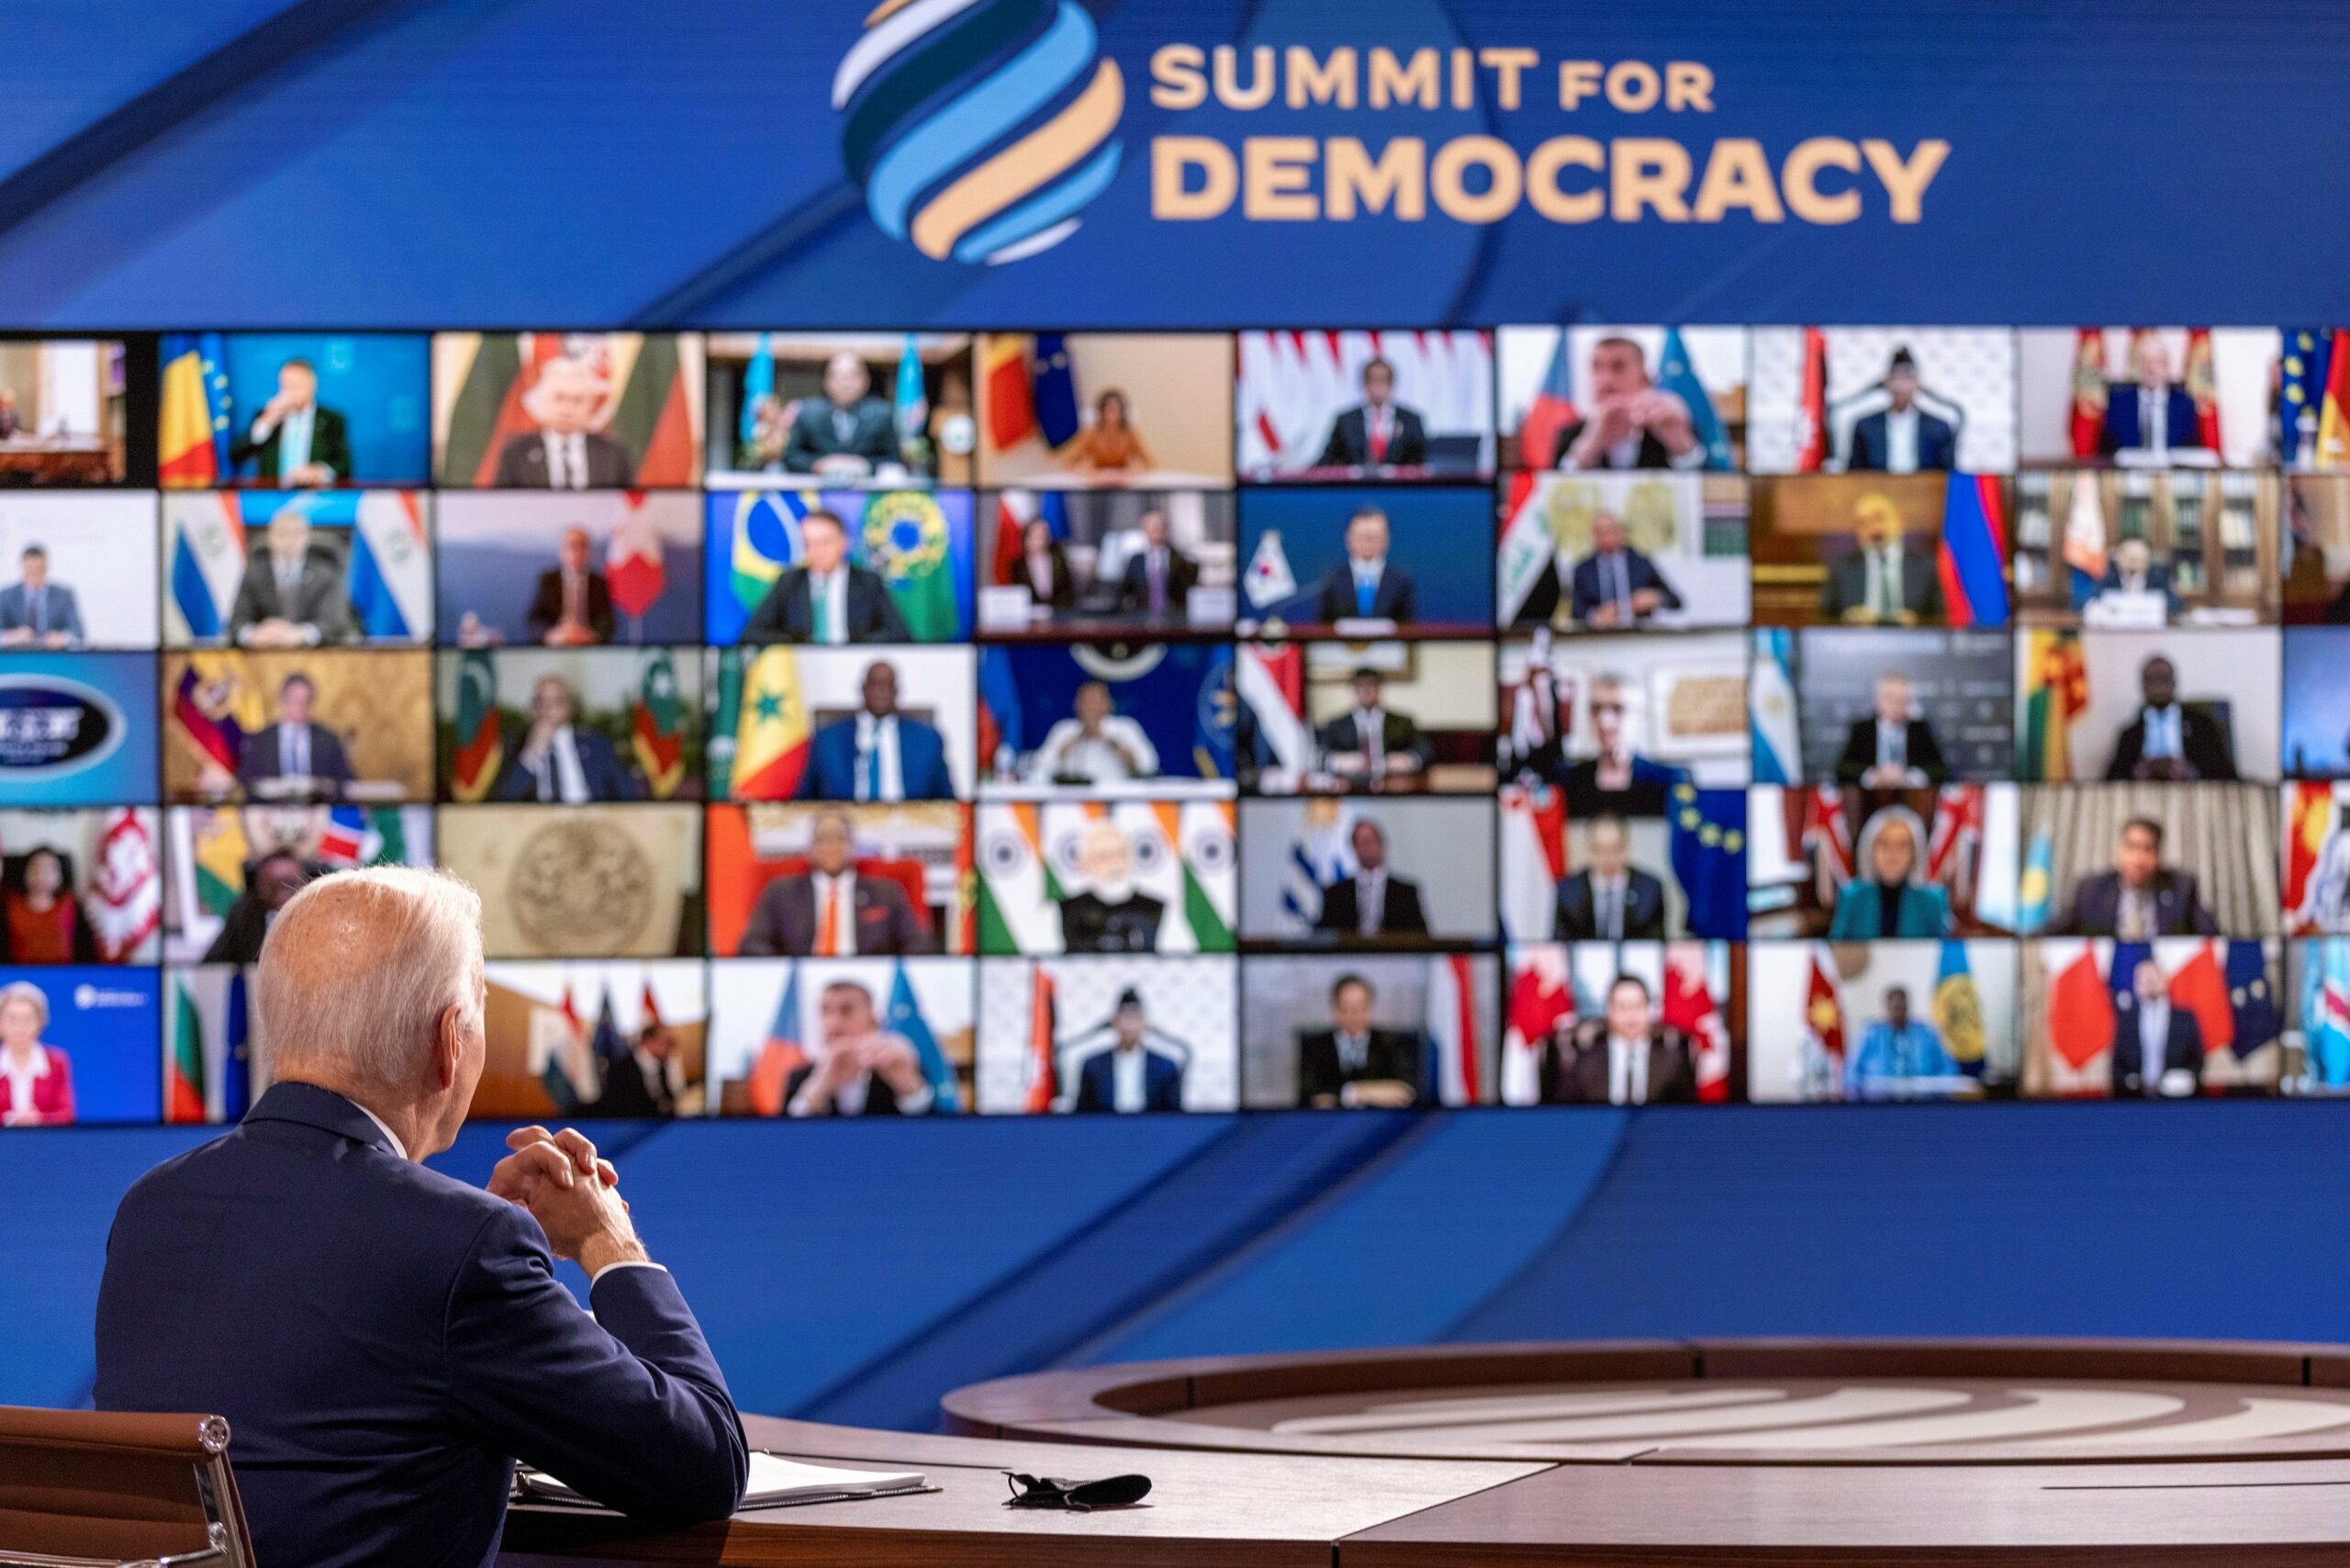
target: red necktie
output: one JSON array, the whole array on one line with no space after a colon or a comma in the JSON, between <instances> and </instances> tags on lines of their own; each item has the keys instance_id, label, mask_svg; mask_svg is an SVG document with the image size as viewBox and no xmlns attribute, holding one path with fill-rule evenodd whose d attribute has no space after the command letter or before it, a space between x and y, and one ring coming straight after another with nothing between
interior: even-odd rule
<instances>
[{"instance_id":1,"label":"red necktie","mask_svg":"<svg viewBox=\"0 0 2350 1568\"><path fill-rule=\"evenodd\" d=\"M1371 464L1376 465L1383 462L1388 443L1387 422L1383 410L1374 410L1370 417L1370 428L1368 439L1369 455Z\"/></svg>"}]
</instances>

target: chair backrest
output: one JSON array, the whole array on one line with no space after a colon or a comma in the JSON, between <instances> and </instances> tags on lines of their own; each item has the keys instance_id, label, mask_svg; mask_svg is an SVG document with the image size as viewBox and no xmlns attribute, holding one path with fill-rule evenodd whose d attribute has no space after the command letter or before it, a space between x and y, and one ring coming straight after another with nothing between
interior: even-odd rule
<instances>
[{"instance_id":1,"label":"chair backrest","mask_svg":"<svg viewBox=\"0 0 2350 1568\"><path fill-rule=\"evenodd\" d=\"M0 1564L41 1564L48 1568L120 1564L252 1568L253 1560L242 1509L227 1457L229 1428L218 1416L112 1413L0 1406Z\"/></svg>"}]
</instances>

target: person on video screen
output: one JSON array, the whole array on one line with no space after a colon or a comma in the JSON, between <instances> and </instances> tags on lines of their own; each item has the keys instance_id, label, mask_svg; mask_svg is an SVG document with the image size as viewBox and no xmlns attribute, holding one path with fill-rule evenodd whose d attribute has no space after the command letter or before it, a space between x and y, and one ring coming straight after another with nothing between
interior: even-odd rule
<instances>
[{"instance_id":1,"label":"person on video screen","mask_svg":"<svg viewBox=\"0 0 2350 1568\"><path fill-rule=\"evenodd\" d=\"M1683 609L1683 599L1650 557L1628 545L1623 520L1611 510L1596 512L1592 522L1593 553L1575 565L1571 575L1572 613L1577 622L1589 627L1611 629L1644 625L1658 610Z\"/></svg>"},{"instance_id":2,"label":"person on video screen","mask_svg":"<svg viewBox=\"0 0 2350 1568\"><path fill-rule=\"evenodd\" d=\"M1322 725L1315 735L1325 770L1347 783L1373 788L1419 777L1430 758L1427 745L1411 716L1388 707L1383 701L1384 679L1380 671L1367 666L1355 670L1351 681L1352 705Z\"/></svg>"},{"instance_id":3,"label":"person on video screen","mask_svg":"<svg viewBox=\"0 0 2350 1568\"><path fill-rule=\"evenodd\" d=\"M20 554L20 580L0 590L0 647L35 647L52 650L77 647L85 640L73 588L50 579L48 552L39 543L28 544Z\"/></svg>"},{"instance_id":4,"label":"person on video screen","mask_svg":"<svg viewBox=\"0 0 2350 1568\"><path fill-rule=\"evenodd\" d=\"M257 962L268 930L288 901L322 868L312 866L295 848L282 846L263 852L246 868L244 888L230 905L220 929L200 960L206 964L250 964Z\"/></svg>"},{"instance_id":5,"label":"person on video screen","mask_svg":"<svg viewBox=\"0 0 2350 1568\"><path fill-rule=\"evenodd\" d=\"M498 487L564 490L629 487L634 466L627 447L595 426L610 389L606 377L594 364L579 358L565 356L548 360L521 398L522 409L538 428L509 436L499 455L494 480Z\"/></svg>"},{"instance_id":6,"label":"person on video screen","mask_svg":"<svg viewBox=\"0 0 2350 1568\"><path fill-rule=\"evenodd\" d=\"M2161 936L2221 934L2215 920L2200 901L2195 874L2164 866L2161 860L2165 832L2161 823L2143 816L2124 823L2116 844L2115 869L2085 877L2076 886L2070 909L2051 929L2050 935L2119 938L2127 941L2146 941Z\"/></svg>"},{"instance_id":7,"label":"person on video screen","mask_svg":"<svg viewBox=\"0 0 2350 1568\"><path fill-rule=\"evenodd\" d=\"M1890 497L1872 489L1854 500L1855 548L1833 562L1823 586L1819 612L1822 619L1859 625L1897 625L1941 624L1944 614L1938 565L1932 551L1909 548L1900 511Z\"/></svg>"},{"instance_id":8,"label":"person on video screen","mask_svg":"<svg viewBox=\"0 0 2350 1568\"><path fill-rule=\"evenodd\" d=\"M1317 588L1315 620L1325 622L1356 620L1381 620L1405 626L1416 620L1416 588L1411 576L1390 562L1391 527L1385 512L1377 507L1359 508L1349 519L1344 534L1345 560L1326 572Z\"/></svg>"},{"instance_id":9,"label":"person on video screen","mask_svg":"<svg viewBox=\"0 0 2350 1568\"><path fill-rule=\"evenodd\" d=\"M773 879L763 888L749 917L739 950L744 957L834 957L919 954L934 951L936 946L901 884L890 878L859 876L855 862L853 824L846 812L829 811L819 813L812 823L807 870Z\"/></svg>"},{"instance_id":10,"label":"person on video screen","mask_svg":"<svg viewBox=\"0 0 2350 1568\"><path fill-rule=\"evenodd\" d=\"M1545 1103L1607 1103L1626 1105L1694 1101L1695 1094L1695 1059L1684 1034L1661 1022L1650 987L1635 975L1618 974L1607 987L1603 1017L1584 1021L1562 1042L1554 1037L1543 1051L1539 1069L1539 1100Z\"/></svg>"},{"instance_id":11,"label":"person on video screen","mask_svg":"<svg viewBox=\"0 0 2350 1568\"><path fill-rule=\"evenodd\" d=\"M313 364L305 358L292 357L279 365L276 391L230 446L230 463L239 467L253 462L259 484L270 487L323 488L352 476L352 461L344 416L318 401L318 376Z\"/></svg>"},{"instance_id":12,"label":"person on video screen","mask_svg":"<svg viewBox=\"0 0 2350 1568\"><path fill-rule=\"evenodd\" d=\"M810 742L810 762L800 790L804 799L863 802L952 799L954 789L943 736L935 727L902 714L899 709L899 678L895 665L879 659L867 667L861 684L861 706L855 714L818 726Z\"/></svg>"},{"instance_id":13,"label":"person on video screen","mask_svg":"<svg viewBox=\"0 0 2350 1568\"><path fill-rule=\"evenodd\" d=\"M1873 713L1852 723L1836 767L1838 782L1873 789L1889 789L1936 786L1947 781L1950 770L1929 722L1914 711L1914 688L1908 678L1896 672L1879 676L1873 689Z\"/></svg>"},{"instance_id":14,"label":"person on video screen","mask_svg":"<svg viewBox=\"0 0 2350 1568\"><path fill-rule=\"evenodd\" d=\"M1896 348L1882 384L1887 398L1886 406L1858 420L1852 429L1847 470L1906 474L1922 471L1947 471L1956 466L1955 431L1949 422L1921 409L1917 402L1919 382L1917 362L1907 346Z\"/></svg>"},{"instance_id":15,"label":"person on video screen","mask_svg":"<svg viewBox=\"0 0 2350 1568\"><path fill-rule=\"evenodd\" d=\"M901 1035L883 1029L872 992L859 981L843 979L827 983L818 997L818 1048L813 1060L792 1070L785 1089L786 1111L790 1116L923 1114L932 1111L936 1098L913 1045Z\"/></svg>"},{"instance_id":16,"label":"person on video screen","mask_svg":"<svg viewBox=\"0 0 2350 1568\"><path fill-rule=\"evenodd\" d=\"M1705 467L1708 454L1684 401L1673 393L1655 386L1639 342L1624 336L1601 338L1593 347L1585 377L1589 409L1561 431L1553 464L1558 468L1570 471L1657 469L1694 470Z\"/></svg>"},{"instance_id":17,"label":"person on video screen","mask_svg":"<svg viewBox=\"0 0 2350 1568\"><path fill-rule=\"evenodd\" d=\"M599 733L576 727L577 696L568 681L557 675L545 675L533 683L531 703L531 724L520 748L510 756L495 787L495 800L573 804L632 799L639 790L611 742Z\"/></svg>"},{"instance_id":18,"label":"person on video screen","mask_svg":"<svg viewBox=\"0 0 2350 1568\"><path fill-rule=\"evenodd\" d=\"M1587 834L1588 865L1560 879L1555 895L1554 935L1560 940L1654 940L1665 936L1665 896L1660 879L1630 864L1630 828L1621 816L1604 814L1592 820Z\"/></svg>"},{"instance_id":19,"label":"person on video screen","mask_svg":"<svg viewBox=\"0 0 2350 1568\"><path fill-rule=\"evenodd\" d=\"M1911 1016L1908 989L1895 984L1883 993L1884 1017L1867 1023L1846 1069L1844 1093L1848 1100L1872 1101L1925 1097L1940 1092L1929 1081L1954 1078L1959 1070L1933 1025Z\"/></svg>"},{"instance_id":20,"label":"person on video screen","mask_svg":"<svg viewBox=\"0 0 2350 1568\"><path fill-rule=\"evenodd\" d=\"M1181 1111L1184 1065L1175 1055L1151 1047L1149 1038L1152 1031L1138 991L1128 986L1118 996L1112 1021L1113 1044L1087 1057L1080 1070L1078 1092L1072 1105L1075 1112L1127 1114Z\"/></svg>"},{"instance_id":21,"label":"person on video screen","mask_svg":"<svg viewBox=\"0 0 2350 1568\"><path fill-rule=\"evenodd\" d=\"M334 731L311 720L317 688L308 676L298 671L288 675L280 686L277 722L244 736L238 767L238 778L254 797L284 801L316 799L337 800L354 778L341 739Z\"/></svg>"},{"instance_id":22,"label":"person on video screen","mask_svg":"<svg viewBox=\"0 0 2350 1568\"><path fill-rule=\"evenodd\" d=\"M1593 677L1588 704L1598 748L1595 756L1568 765L1561 784L1570 821L1607 813L1643 817L1662 816L1670 790L1687 779L1687 770L1639 756L1633 749L1628 712L1628 678L1615 672L1602 672Z\"/></svg>"},{"instance_id":23,"label":"person on video screen","mask_svg":"<svg viewBox=\"0 0 2350 1568\"><path fill-rule=\"evenodd\" d=\"M228 638L238 646L257 649L287 649L344 642L355 630L344 571L330 551L314 550L310 519L299 503L289 503L274 512L266 528L266 548L248 563L233 601L227 629Z\"/></svg>"},{"instance_id":24,"label":"person on video screen","mask_svg":"<svg viewBox=\"0 0 2350 1568\"><path fill-rule=\"evenodd\" d=\"M1416 468L1427 463L1427 447L1425 422L1419 411L1393 400L1395 372L1390 361L1376 357L1367 361L1360 371L1361 401L1337 413L1315 466L1333 469Z\"/></svg>"},{"instance_id":25,"label":"person on video screen","mask_svg":"<svg viewBox=\"0 0 2350 1568\"><path fill-rule=\"evenodd\" d=\"M2142 706L2136 717L2121 731L2104 777L2107 781L2235 780L2238 776L2230 747L2217 722L2203 711L2188 707L2178 700L2177 670L2168 658L2158 655L2144 660L2140 674Z\"/></svg>"},{"instance_id":26,"label":"person on video screen","mask_svg":"<svg viewBox=\"0 0 2350 1568\"><path fill-rule=\"evenodd\" d=\"M1169 521L1163 509L1153 507L1139 521L1140 543L1125 560L1118 584L1118 608L1127 614L1182 616L1200 574L1197 563L1169 542Z\"/></svg>"},{"instance_id":27,"label":"person on video screen","mask_svg":"<svg viewBox=\"0 0 2350 1568\"><path fill-rule=\"evenodd\" d=\"M1081 832L1077 853L1077 870L1086 890L1063 900L1058 908L1065 951L1073 953L1149 952L1157 949L1166 903L1138 890L1134 878L1133 851L1125 829L1106 817L1091 820Z\"/></svg>"},{"instance_id":28,"label":"person on video screen","mask_svg":"<svg viewBox=\"0 0 2350 1568\"><path fill-rule=\"evenodd\" d=\"M862 479L901 462L899 436L891 406L872 392L870 369L856 353L843 351L827 359L822 378L822 394L801 399L782 454L782 465L787 471L847 480Z\"/></svg>"},{"instance_id":29,"label":"person on video screen","mask_svg":"<svg viewBox=\"0 0 2350 1568\"><path fill-rule=\"evenodd\" d=\"M1952 916L1946 890L1924 879L1926 834L1919 815L1905 806L1892 805L1878 809L1863 827L1854 857L1861 870L1842 886L1828 935L1837 941L1939 937L1951 934Z\"/></svg>"},{"instance_id":30,"label":"person on video screen","mask_svg":"<svg viewBox=\"0 0 2350 1568\"><path fill-rule=\"evenodd\" d=\"M1139 722L1114 711L1114 700L1108 683L1094 679L1082 684L1075 693L1073 716L1055 722L1033 756L1027 770L1030 782L1042 784L1091 785L1119 783L1158 777L1160 758Z\"/></svg>"},{"instance_id":31,"label":"person on video screen","mask_svg":"<svg viewBox=\"0 0 2350 1568\"><path fill-rule=\"evenodd\" d=\"M550 646L581 646L609 644L614 633L614 614L607 577L591 567L592 547L587 530L576 526L565 529L558 549L558 566L540 574L525 619L531 640Z\"/></svg>"},{"instance_id":32,"label":"person on video screen","mask_svg":"<svg viewBox=\"0 0 2350 1568\"><path fill-rule=\"evenodd\" d=\"M1364 817L1353 824L1349 838L1356 864L1354 872L1325 889L1316 930L1343 946L1400 938L1425 938L1428 932L1418 883L1392 873L1387 867L1387 835L1379 823Z\"/></svg>"},{"instance_id":33,"label":"person on video screen","mask_svg":"<svg viewBox=\"0 0 2350 1568\"><path fill-rule=\"evenodd\" d=\"M2132 990L2117 999L2117 1016L2109 1058L2109 1087L2114 1098L2150 1098L2191 1095L2199 1092L2206 1045L2196 1013L2169 1000L2167 976L2152 958L2140 958L2132 973Z\"/></svg>"},{"instance_id":34,"label":"person on video screen","mask_svg":"<svg viewBox=\"0 0 2350 1568\"><path fill-rule=\"evenodd\" d=\"M2176 620L2184 612L2184 605L2176 591L2170 565L2155 559L2151 546L2145 539L2132 536L2116 545L2098 587L2098 596L2151 594L2162 596L2166 619Z\"/></svg>"},{"instance_id":35,"label":"person on video screen","mask_svg":"<svg viewBox=\"0 0 2350 1568\"><path fill-rule=\"evenodd\" d=\"M2158 333L2147 330L2137 333L2131 346L2132 378L2107 384L2105 414L2099 434L2099 453L2109 457L2128 451L2148 455L2154 460L2173 450L2208 453L2193 393L2175 379L2170 352Z\"/></svg>"},{"instance_id":36,"label":"person on video screen","mask_svg":"<svg viewBox=\"0 0 2350 1568\"><path fill-rule=\"evenodd\" d=\"M880 574L849 561L846 525L835 512L820 508L810 510L801 521L802 560L779 574L745 623L742 639L746 644L789 643L826 645L911 642L911 633Z\"/></svg>"},{"instance_id":37,"label":"person on video screen","mask_svg":"<svg viewBox=\"0 0 2350 1568\"><path fill-rule=\"evenodd\" d=\"M1307 1108L1365 1107L1403 1108L1417 1103L1422 1069L1421 1041L1417 1031L1376 1026L1376 993L1369 979L1351 971L1337 978L1329 996L1329 1026L1298 1032L1298 1105Z\"/></svg>"}]
</instances>

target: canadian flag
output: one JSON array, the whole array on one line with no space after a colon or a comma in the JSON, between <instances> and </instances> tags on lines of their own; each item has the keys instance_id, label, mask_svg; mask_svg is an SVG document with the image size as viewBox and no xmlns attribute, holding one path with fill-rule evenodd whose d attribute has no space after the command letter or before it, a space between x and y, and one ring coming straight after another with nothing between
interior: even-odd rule
<instances>
[{"instance_id":1,"label":"canadian flag","mask_svg":"<svg viewBox=\"0 0 2350 1568\"><path fill-rule=\"evenodd\" d=\"M1563 946L1545 945L1525 950L1508 996L1501 1067L1500 1097L1505 1104L1531 1105L1539 1100L1540 1057L1558 1029L1572 1023L1576 1012Z\"/></svg>"},{"instance_id":2,"label":"canadian flag","mask_svg":"<svg viewBox=\"0 0 2350 1568\"><path fill-rule=\"evenodd\" d=\"M1700 1102L1719 1103L1730 1100L1731 1042L1725 1021L1708 983L1705 943L1672 943L1666 947L1661 1014L1662 1023L1680 1031L1689 1040L1695 1058L1696 1096Z\"/></svg>"}]
</instances>

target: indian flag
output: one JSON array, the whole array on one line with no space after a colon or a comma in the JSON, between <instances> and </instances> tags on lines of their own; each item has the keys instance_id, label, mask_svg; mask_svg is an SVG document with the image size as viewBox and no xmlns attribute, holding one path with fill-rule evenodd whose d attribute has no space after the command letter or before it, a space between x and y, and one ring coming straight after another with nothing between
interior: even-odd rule
<instances>
[{"instance_id":1,"label":"indian flag","mask_svg":"<svg viewBox=\"0 0 2350 1568\"><path fill-rule=\"evenodd\" d=\"M977 912L979 950L984 954L1049 954L1062 950L1058 909L1064 892L1045 855L1039 806L1028 803L983 803L975 809L975 828L979 863Z\"/></svg>"},{"instance_id":2,"label":"indian flag","mask_svg":"<svg viewBox=\"0 0 2350 1568\"><path fill-rule=\"evenodd\" d=\"M1237 909L1236 808L1232 802L1195 801L1181 804L1175 834L1183 868L1185 913L1200 951L1232 951ZM1177 807L1159 807L1161 812L1177 812Z\"/></svg>"},{"instance_id":3,"label":"indian flag","mask_svg":"<svg viewBox=\"0 0 2350 1568\"><path fill-rule=\"evenodd\" d=\"M1200 951L1203 943L1191 923L1190 880L1178 846L1181 837L1180 805L1125 801L1110 810L1111 820L1125 834L1130 846L1136 890L1163 904L1156 949L1162 954L1189 954Z\"/></svg>"},{"instance_id":4,"label":"indian flag","mask_svg":"<svg viewBox=\"0 0 2350 1568\"><path fill-rule=\"evenodd\" d=\"M787 647L772 647L761 651L746 665L741 684L731 792L733 799L782 801L796 796L807 764L811 730L792 651Z\"/></svg>"}]
</instances>

